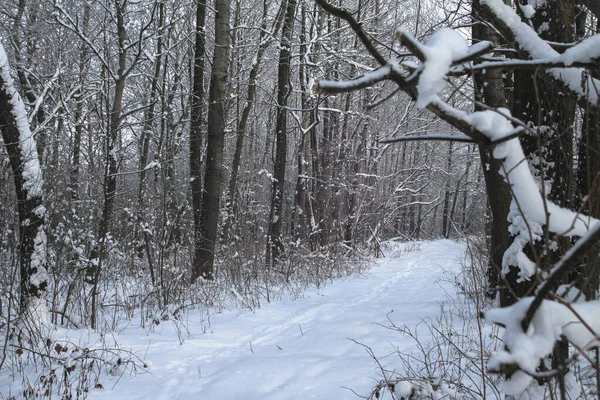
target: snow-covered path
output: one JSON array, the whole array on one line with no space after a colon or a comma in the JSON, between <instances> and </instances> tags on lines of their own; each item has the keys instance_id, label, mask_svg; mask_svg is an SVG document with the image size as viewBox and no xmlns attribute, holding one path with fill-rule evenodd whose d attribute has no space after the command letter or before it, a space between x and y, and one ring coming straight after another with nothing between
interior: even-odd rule
<instances>
[{"instance_id":1,"label":"snow-covered path","mask_svg":"<svg viewBox=\"0 0 600 400\"><path fill-rule=\"evenodd\" d=\"M181 345L171 329L148 335L141 329L125 329L117 339L121 346L131 349L146 360L149 366L149 373L103 379L104 390L93 390L90 399L347 399L357 398L347 387L365 396L378 378L377 366L364 349L350 339L371 347L379 357L393 352L393 346L408 351L414 344L410 339L380 325L388 325L386 314L397 325L416 326L424 318L439 315L439 303L447 298L446 292L453 293L452 285L444 280L444 271L458 271L464 245L444 240L419 243L420 250L389 255L361 276L339 280L323 288L309 290L302 300L267 304L253 314L224 313L213 317L208 332L203 335L191 317L187 325L191 336ZM387 358L386 363L396 362Z\"/></svg>"}]
</instances>

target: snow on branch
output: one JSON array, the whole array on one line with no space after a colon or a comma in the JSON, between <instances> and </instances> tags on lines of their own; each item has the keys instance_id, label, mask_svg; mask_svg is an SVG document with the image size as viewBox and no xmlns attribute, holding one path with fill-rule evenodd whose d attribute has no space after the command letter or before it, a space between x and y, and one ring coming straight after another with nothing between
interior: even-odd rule
<instances>
[{"instance_id":1,"label":"snow on branch","mask_svg":"<svg viewBox=\"0 0 600 400\"><path fill-rule=\"evenodd\" d=\"M315 93L338 93L358 90L369 87L378 82L389 79L391 71L390 65L386 65L366 73L355 79L347 81L321 81L317 82L317 86L315 88Z\"/></svg>"},{"instance_id":2,"label":"snow on branch","mask_svg":"<svg viewBox=\"0 0 600 400\"><path fill-rule=\"evenodd\" d=\"M600 63L598 63L600 59L600 35L596 33L596 35L589 37L572 47L567 49L560 57L566 65L571 65L574 63L595 63L600 68Z\"/></svg>"},{"instance_id":3,"label":"snow on branch","mask_svg":"<svg viewBox=\"0 0 600 400\"><path fill-rule=\"evenodd\" d=\"M501 143L494 148L493 153L494 158L502 161L502 174L510 185L514 198L527 218L542 225L546 225L550 231L561 235L576 236L584 236L588 233L590 226L599 222L598 220L559 206L553 202L544 198L538 189L534 178L529 168L521 145L518 139L512 139ZM493 143L515 133L510 118L510 111L506 109L499 109L495 111L489 110L472 113L465 117L480 131L484 133Z\"/></svg>"},{"instance_id":4,"label":"snow on branch","mask_svg":"<svg viewBox=\"0 0 600 400\"><path fill-rule=\"evenodd\" d=\"M22 174L24 181L23 187L27 190L27 199L38 197L42 198L42 188L43 184L42 173L39 162L36 144L34 137L30 130L29 122L23 101L15 87L10 72L10 68L7 55L2 44L0 42L0 76L2 84L1 88L5 93L11 106L11 110L19 136L18 139L18 146L20 154L22 169Z\"/></svg>"},{"instance_id":5,"label":"snow on branch","mask_svg":"<svg viewBox=\"0 0 600 400\"><path fill-rule=\"evenodd\" d=\"M323 80L315 82L314 90L318 93L337 93L358 90L384 80L391 80L397 84L398 88L410 96L413 100L417 100L419 93L416 86L411 77L405 77L406 67L396 59L387 61L383 59L381 68L367 73L353 80L342 82ZM443 120L470 137L474 143L485 146L490 146L491 142L487 136L475 128L465 117L465 113L446 104L435 93L428 98L427 108ZM332 7L337 10L338 14L333 14L347 21L354 31L360 36L368 40L366 34L349 13L331 6L324 7L325 0L317 0L327 11ZM460 60L464 60L464 57L471 57L475 54L480 54L483 47L477 46L474 52L467 51L461 54ZM403 34L404 37L409 38L408 34ZM431 64L432 70L436 68ZM456 63L453 59L451 64ZM371 51L376 52L376 48Z\"/></svg>"},{"instance_id":6,"label":"snow on branch","mask_svg":"<svg viewBox=\"0 0 600 400\"><path fill-rule=\"evenodd\" d=\"M530 26L523 22L513 8L507 5L501 0L481 0L481 5L488 10L494 25L503 35L516 43L516 49L532 59L560 59L560 54L555 50L533 30ZM576 68L553 68L546 71L555 79L562 83L572 92L582 99L593 105L598 105L600 81L587 76L584 69ZM574 62L588 62L600 55L597 46L587 59L587 50L598 43L597 35L573 47L568 55L563 55L563 61L567 66L569 61Z\"/></svg>"},{"instance_id":7,"label":"snow on branch","mask_svg":"<svg viewBox=\"0 0 600 400\"><path fill-rule=\"evenodd\" d=\"M506 348L495 353L490 360L489 371L509 374L504 389L509 394L519 394L528 386L533 377L538 377L537 368L541 359L551 353L555 343L562 335L580 349L585 349L598 343L596 332L600 331L600 320L595 317L600 310L600 301L595 301L571 305L545 300L552 290L556 290L562 278L570 271L578 267L583 259L600 239L600 221L560 207L542 196L538 189L524 156L522 148L517 138L497 145L493 152L494 158L502 160L502 173L511 187L514 200L525 217L541 225L547 224L549 230L562 235L581 236L577 243L570 249L552 269L538 290L535 297L523 299L511 307L492 309L485 313L486 321L499 324L505 327L503 339ZM513 126L503 114L509 115L507 110L501 109L496 112L486 111L471 113L468 117L480 130L487 133L493 140L503 137Z\"/></svg>"},{"instance_id":8,"label":"snow on branch","mask_svg":"<svg viewBox=\"0 0 600 400\"><path fill-rule=\"evenodd\" d=\"M470 114L450 106L436 95L445 86L445 79L453 64L492 47L488 45L480 45L470 51L464 38L458 33L446 27L434 33L425 46L419 43L408 32L398 31L398 39L423 62L409 77L403 77L404 67L395 59L383 63L381 68L367 73L356 79L346 82L318 81L315 89L321 92L336 93L358 89L386 79L392 80L421 107L427 106L433 112L471 138L476 143L488 146L495 145L493 154L496 159L502 160L502 174L511 187L515 200L528 219L547 226L549 230L560 235L579 236L586 235L591 225L599 221L561 207L543 197L528 167L520 142L515 138L519 133L512 125L512 117L507 109L481 111ZM513 10L494 0L483 0L492 5L511 23L532 46L540 45L543 49L532 49L534 55L545 56L559 56L556 52L532 30L524 24ZM360 26L349 13L326 4L325 0L317 0L327 10L333 7L340 17L348 21L353 30L363 32L361 37L368 39ZM578 75L580 84L580 73L576 70L570 70ZM418 74L418 83L413 79ZM513 22L513 16L519 20ZM563 68L558 71L569 71Z\"/></svg>"},{"instance_id":9,"label":"snow on branch","mask_svg":"<svg viewBox=\"0 0 600 400\"><path fill-rule=\"evenodd\" d=\"M600 223L596 222L590 231L582 237L577 242L554 266L548 274L542 273L544 279L534 296L523 299L509 307L489 309L483 315L486 322L503 326L505 330L503 336L504 349L493 354L488 365L490 372L505 373L508 377L503 388L507 394L517 395L523 392L534 378L545 378L565 371L550 371L543 373L537 372L540 360L552 353L556 341L563 338L569 341L580 352L600 344L600 319L596 318L600 311L600 300L569 304L553 295L557 301L550 301L545 298L556 291L567 273L579 267L587 256L596 249L596 245L600 240Z\"/></svg>"},{"instance_id":10,"label":"snow on branch","mask_svg":"<svg viewBox=\"0 0 600 400\"><path fill-rule=\"evenodd\" d=\"M553 301L545 300L540 304L528 327L524 329L520 323L526 316L535 298L527 297L508 307L492 309L485 312L483 316L487 323L499 324L505 328L503 339L505 348L494 353L489 361L488 367L491 372L503 373L509 376L503 386L503 390L509 395L518 395L523 392L534 378L544 378L543 374L537 371L540 360L552 353L555 342L563 337L580 349L587 349L600 343L599 339L595 332L600 331L600 319L596 317L600 312L600 300L572 304L568 305Z\"/></svg>"},{"instance_id":11,"label":"snow on branch","mask_svg":"<svg viewBox=\"0 0 600 400\"><path fill-rule=\"evenodd\" d=\"M480 62L476 64L461 64L451 69L448 74L450 76L460 76L469 75L476 72L483 72L489 70L499 69L504 70L534 70L542 68L555 68L553 67L565 68L569 67L574 68L595 68L600 67L600 63L598 63L593 60L585 60L582 56L582 60L571 60L565 57L565 53L560 56L548 59L525 60L505 59L496 59Z\"/></svg>"},{"instance_id":12,"label":"snow on branch","mask_svg":"<svg viewBox=\"0 0 600 400\"><path fill-rule=\"evenodd\" d=\"M468 46L464 38L457 32L449 28L444 28L435 32L431 37L425 46L420 46L420 52L422 53L423 61L417 86L418 96L416 103L418 108L423 108L429 104L437 94L445 88L446 84L446 76L454 61L466 57L468 53ZM408 37L405 33L403 36Z\"/></svg>"},{"instance_id":13,"label":"snow on branch","mask_svg":"<svg viewBox=\"0 0 600 400\"><path fill-rule=\"evenodd\" d=\"M522 322L523 329L526 329L543 300L551 291L556 290L561 283L561 279L570 271L574 269L580 265L584 257L595 248L595 244L600 241L600 223L595 223L588 233L579 239L553 267L545 278L544 281L537 290L536 295Z\"/></svg>"}]
</instances>

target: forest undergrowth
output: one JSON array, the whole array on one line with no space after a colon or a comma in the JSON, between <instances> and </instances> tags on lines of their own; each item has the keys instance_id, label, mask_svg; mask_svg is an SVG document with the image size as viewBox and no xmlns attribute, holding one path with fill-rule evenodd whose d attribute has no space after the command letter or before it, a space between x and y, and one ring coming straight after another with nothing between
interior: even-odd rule
<instances>
[{"instance_id":1,"label":"forest undergrowth","mask_svg":"<svg viewBox=\"0 0 600 400\"><path fill-rule=\"evenodd\" d=\"M114 389L122 376L149 373L144 355L131 350L119 342L119 333L132 326L142 327L149 335L165 324L176 333L179 343L183 345L190 336L190 316L201 323L203 334L210 330L212 317L226 311L241 313L253 312L269 302L300 299L308 288L322 286L336 279L366 273L374 255L340 248L317 254L295 250L277 269L265 270L259 260L248 259L234 250L224 256L213 281L202 280L190 287L175 269L164 270L164 287L155 287L144 268L133 275L130 269L123 270L124 278L119 279L117 269L103 278L98 330L92 330L85 326L89 292L72 289L54 293L51 285L52 319L43 332L16 316L17 304L4 300L0 322L0 369L4 378L20 382L21 392L1 393L0 399L86 398L93 389L105 389L108 380ZM502 377L488 372L488 361L493 352L502 347L502 327L485 324L479 316L481 312L496 305L486 290L487 253L484 240L470 237L459 273L440 270L440 280L450 283L455 290L446 292L446 300L439 303L438 317L424 319L416 326L401 325L391 313L384 328L397 332L398 337L409 338L413 345L409 349L396 347L392 341L389 354L383 355L358 342L370 355L379 372L379 379L370 393L354 393L359 397L370 399L503 399ZM567 375L568 399L597 399L598 371L591 366L598 353L592 349L586 357L579 357ZM419 243L388 241L377 252L395 259L402 252L421 252ZM530 386L520 399L558 399L557 388L544 382ZM2 287L3 299L10 299L11 287ZM115 258L110 265L125 265ZM52 280L68 279L63 275ZM4 278L1 282L16 282Z\"/></svg>"},{"instance_id":2,"label":"forest undergrowth","mask_svg":"<svg viewBox=\"0 0 600 400\"><path fill-rule=\"evenodd\" d=\"M274 268L264 268L263 260L248 257L232 247L223 251L213 280L201 280L190 286L184 271L185 259L180 258L178 264L162 268L156 276L150 277L147 261L133 257L126 259L123 254L115 251L105 264L105 272L100 283L97 330L89 329L91 286L81 279L82 271L73 268L54 273L50 280L49 298L51 314L49 324L40 331L39 325L31 326L26 318L18 315L16 297L8 295L16 290L11 285L0 287L2 302L0 312L0 371L4 378L22 382L20 393L1 393L0 399L27 399L54 398L73 399L86 398L92 389L103 389L102 377L108 375L115 377L148 372L143 355L135 353L119 344L118 333L133 325L138 325L151 334L159 325L170 324L181 345L189 338L190 315L194 315L194 323L200 322L204 334L209 329L214 315L229 311L240 313L253 312L268 302L299 299L310 286L320 287L335 279L353 275L365 271L370 257L366 252L332 247L326 252L312 252L299 248L291 248L286 259ZM4 269L0 281L4 283L18 282L14 277L17 271Z\"/></svg>"},{"instance_id":3,"label":"forest undergrowth","mask_svg":"<svg viewBox=\"0 0 600 400\"><path fill-rule=\"evenodd\" d=\"M486 324L481 317L482 311L496 306L497 299L488 295L487 286L488 252L483 238L467 237L467 249L458 274L445 271L441 279L450 281L456 289L456 293L447 293L447 300L439 303L439 315L434 319L424 318L418 326L399 325L390 314L386 328L395 331L402 337L409 337L415 345L408 351L394 347L391 353L383 356L363 345L376 364L379 371L380 380L367 395L356 395L365 399L420 400L460 399L479 400L515 398L502 392L503 376L488 372L488 361L494 352L502 348L502 327ZM588 350L584 356L578 356L577 350L572 349L569 355L573 361L572 368L565 375L567 399L597 399L600 376L597 367L598 349ZM560 389L547 378L533 383L518 399L536 400L561 398ZM551 364L551 355L544 363ZM549 367L540 365L541 369Z\"/></svg>"}]
</instances>

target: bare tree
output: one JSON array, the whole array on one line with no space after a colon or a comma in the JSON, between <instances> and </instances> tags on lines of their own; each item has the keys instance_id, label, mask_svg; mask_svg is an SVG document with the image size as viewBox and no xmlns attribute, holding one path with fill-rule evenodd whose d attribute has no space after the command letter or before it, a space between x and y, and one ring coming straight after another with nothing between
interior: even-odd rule
<instances>
[{"instance_id":1,"label":"bare tree","mask_svg":"<svg viewBox=\"0 0 600 400\"><path fill-rule=\"evenodd\" d=\"M200 222L201 238L199 243L200 249L192 270L192 282L199 277L206 279L213 279L214 260L220 211L221 188L223 179L223 154L225 139L225 128L228 72L229 62L229 14L230 0L215 0L215 46L213 58L209 96L208 121L208 135L206 155L206 165Z\"/></svg>"},{"instance_id":2,"label":"bare tree","mask_svg":"<svg viewBox=\"0 0 600 400\"><path fill-rule=\"evenodd\" d=\"M276 140L274 170L271 197L270 213L268 222L267 245L266 259L268 264L275 264L284 254L284 247L282 239L284 193L287 157L287 109L288 99L292 90L290 83L290 71L292 38L297 4L296 0L286 0L285 18L282 29L278 67L277 106L275 132Z\"/></svg>"},{"instance_id":3,"label":"bare tree","mask_svg":"<svg viewBox=\"0 0 600 400\"><path fill-rule=\"evenodd\" d=\"M97 242L90 252L89 263L86 273L86 282L92 285L90 321L92 328L96 328L97 316L97 287L99 282L103 264L110 246L110 233L113 217L117 192L117 179L119 171L119 162L117 158L121 129L125 107L124 101L126 82L140 62L144 60L144 42L150 37L148 31L154 18L157 3L154 4L148 20L143 22L139 28L136 40L130 43L128 39L127 26L127 12L128 0L114 2L116 38L118 53L116 71L110 62L83 31L76 20L60 5L55 5L58 12L56 16L57 20L60 24L74 33L88 46L102 66L105 73L109 75L114 86L112 96L108 118L108 132L105 137L105 153L103 196L103 204L97 232ZM133 55L129 54L133 48Z\"/></svg>"},{"instance_id":4,"label":"bare tree","mask_svg":"<svg viewBox=\"0 0 600 400\"><path fill-rule=\"evenodd\" d=\"M273 38L278 36L284 16L284 6L285 2L282 2L281 7L277 14L270 32L267 31L268 2L264 1L263 4L262 20L258 42L258 48L249 73L246 99L242 111L241 116L237 124L235 150L232 163L226 203L227 219L224 229L224 237L228 239L228 232L232 225L234 219L233 215L235 211L236 194L238 182L238 178L245 138L247 134L248 125L251 111L256 98L257 84L259 73L264 55L269 46L272 42Z\"/></svg>"},{"instance_id":5,"label":"bare tree","mask_svg":"<svg viewBox=\"0 0 600 400\"><path fill-rule=\"evenodd\" d=\"M194 250L192 270L196 270L199 275L202 266L198 264L202 259L201 252L202 252L201 243L202 238L201 225L202 191L203 129L204 123L203 109L204 97L204 75L206 36L205 38L206 9L206 1L202 0L197 0L196 5L196 16L195 39L192 92L190 100L190 151L190 183L192 198L192 209L194 224Z\"/></svg>"}]
</instances>

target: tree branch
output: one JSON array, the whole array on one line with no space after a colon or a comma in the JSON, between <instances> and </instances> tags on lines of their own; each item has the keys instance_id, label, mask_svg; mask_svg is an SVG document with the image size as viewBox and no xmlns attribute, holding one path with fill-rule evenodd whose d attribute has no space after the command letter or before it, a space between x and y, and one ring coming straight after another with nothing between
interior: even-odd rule
<instances>
[{"instance_id":1,"label":"tree branch","mask_svg":"<svg viewBox=\"0 0 600 400\"><path fill-rule=\"evenodd\" d=\"M350 13L344 9L333 6L325 0L316 0L317 3L325 10L331 14L346 21L357 35L367 50L377 61L382 66L388 62L375 47L365 31L362 29L362 25L354 19Z\"/></svg>"},{"instance_id":2,"label":"tree branch","mask_svg":"<svg viewBox=\"0 0 600 400\"><path fill-rule=\"evenodd\" d=\"M559 286L563 277L570 271L580 265L583 259L590 251L594 249L594 245L600 241L600 223L596 223L591 229L587 235L579 239L574 246L570 249L552 269L547 277L538 289L536 294L526 313L525 317L521 323L524 332L526 332L536 312L548 294Z\"/></svg>"}]
</instances>

